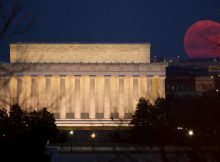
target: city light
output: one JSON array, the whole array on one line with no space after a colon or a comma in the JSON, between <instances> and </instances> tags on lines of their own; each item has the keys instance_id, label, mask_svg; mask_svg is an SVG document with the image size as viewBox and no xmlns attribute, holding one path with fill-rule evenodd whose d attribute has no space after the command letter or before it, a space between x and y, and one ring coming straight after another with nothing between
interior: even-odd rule
<instances>
[{"instance_id":1,"label":"city light","mask_svg":"<svg viewBox=\"0 0 220 162\"><path fill-rule=\"evenodd\" d=\"M95 142L96 134L94 133L91 134L92 142L92 149L94 153Z\"/></svg>"},{"instance_id":2,"label":"city light","mask_svg":"<svg viewBox=\"0 0 220 162\"><path fill-rule=\"evenodd\" d=\"M178 126L177 129L178 130L183 130L183 127Z\"/></svg>"},{"instance_id":3,"label":"city light","mask_svg":"<svg viewBox=\"0 0 220 162\"><path fill-rule=\"evenodd\" d=\"M96 138L96 134L94 133L92 133L91 136L92 139Z\"/></svg>"},{"instance_id":4,"label":"city light","mask_svg":"<svg viewBox=\"0 0 220 162\"><path fill-rule=\"evenodd\" d=\"M72 151L73 139L74 131L72 129L69 133L71 137L71 153Z\"/></svg>"},{"instance_id":5,"label":"city light","mask_svg":"<svg viewBox=\"0 0 220 162\"><path fill-rule=\"evenodd\" d=\"M75 134L73 133L75 132L71 130L69 133L71 135Z\"/></svg>"},{"instance_id":6,"label":"city light","mask_svg":"<svg viewBox=\"0 0 220 162\"><path fill-rule=\"evenodd\" d=\"M188 130L188 134L189 136L193 136L194 134L193 130Z\"/></svg>"}]
</instances>

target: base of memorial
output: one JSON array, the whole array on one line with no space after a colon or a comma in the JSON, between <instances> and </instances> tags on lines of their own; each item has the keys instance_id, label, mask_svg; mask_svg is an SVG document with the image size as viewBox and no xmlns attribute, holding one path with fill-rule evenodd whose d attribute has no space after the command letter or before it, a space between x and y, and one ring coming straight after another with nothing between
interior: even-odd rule
<instances>
[{"instance_id":1,"label":"base of memorial","mask_svg":"<svg viewBox=\"0 0 220 162\"><path fill-rule=\"evenodd\" d=\"M118 119L111 120L101 119L56 119L56 125L59 127L128 127L130 122L130 119L122 119L124 120Z\"/></svg>"}]
</instances>

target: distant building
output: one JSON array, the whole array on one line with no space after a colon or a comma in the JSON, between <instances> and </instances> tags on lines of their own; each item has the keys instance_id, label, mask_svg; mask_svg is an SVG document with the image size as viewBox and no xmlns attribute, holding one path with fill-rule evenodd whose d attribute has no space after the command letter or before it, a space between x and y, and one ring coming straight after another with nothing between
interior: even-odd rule
<instances>
[{"instance_id":1,"label":"distant building","mask_svg":"<svg viewBox=\"0 0 220 162\"><path fill-rule=\"evenodd\" d=\"M195 90L195 78L193 74L192 74L186 69L179 67L167 67L166 75L167 73L166 82L166 95L181 95L190 94L194 94Z\"/></svg>"},{"instance_id":2,"label":"distant building","mask_svg":"<svg viewBox=\"0 0 220 162\"><path fill-rule=\"evenodd\" d=\"M199 95L204 92L212 89L213 90L219 90L220 86L220 73L219 69L220 65L220 61L215 59L213 60L209 60L204 59L206 60L192 60L176 62L169 63L169 66L167 67L166 88L166 94L167 96L172 95Z\"/></svg>"},{"instance_id":3,"label":"distant building","mask_svg":"<svg viewBox=\"0 0 220 162\"><path fill-rule=\"evenodd\" d=\"M112 126L127 125L136 108L139 98L144 97L148 99L152 102L158 97L165 97L165 89L166 63L150 63L150 43L124 44L105 43L83 44L78 43L62 44L31 44L19 43L10 45L10 63L0 63L0 105L6 106L17 102L24 110L29 111L46 107L55 114L57 126Z\"/></svg>"},{"instance_id":4,"label":"distant building","mask_svg":"<svg viewBox=\"0 0 220 162\"><path fill-rule=\"evenodd\" d=\"M151 58L151 62L157 63L161 62L168 63L176 62L176 63L180 61L181 61L180 58L180 56L172 57L167 57L163 56L165 57L158 56L160 57L156 56L154 56Z\"/></svg>"}]
</instances>

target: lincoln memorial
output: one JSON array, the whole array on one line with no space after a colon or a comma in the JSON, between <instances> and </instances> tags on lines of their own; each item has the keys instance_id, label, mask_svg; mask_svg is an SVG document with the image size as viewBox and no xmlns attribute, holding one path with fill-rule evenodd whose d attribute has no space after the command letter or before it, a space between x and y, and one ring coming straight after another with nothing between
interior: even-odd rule
<instances>
[{"instance_id":1,"label":"lincoln memorial","mask_svg":"<svg viewBox=\"0 0 220 162\"><path fill-rule=\"evenodd\" d=\"M37 110L46 107L49 111L53 112L56 118L57 126L127 126L135 110L139 97L144 97L148 99L153 103L157 97L165 97L165 71L167 64L163 63L150 63L150 43L144 43L77 43L56 44L51 43L16 43L10 45L10 63L0 63L0 105L8 109L10 105L18 103L25 111Z\"/></svg>"}]
</instances>

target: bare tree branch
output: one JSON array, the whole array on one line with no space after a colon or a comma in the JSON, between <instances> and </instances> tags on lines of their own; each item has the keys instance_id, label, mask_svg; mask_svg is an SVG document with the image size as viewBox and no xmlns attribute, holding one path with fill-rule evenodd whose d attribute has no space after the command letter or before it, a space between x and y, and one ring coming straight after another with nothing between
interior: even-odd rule
<instances>
[{"instance_id":1,"label":"bare tree branch","mask_svg":"<svg viewBox=\"0 0 220 162\"><path fill-rule=\"evenodd\" d=\"M25 13L29 11L26 10L26 0L0 0L0 40L19 34L25 33L29 31L29 30L32 26L35 20L35 16L33 13L29 14Z\"/></svg>"}]
</instances>

